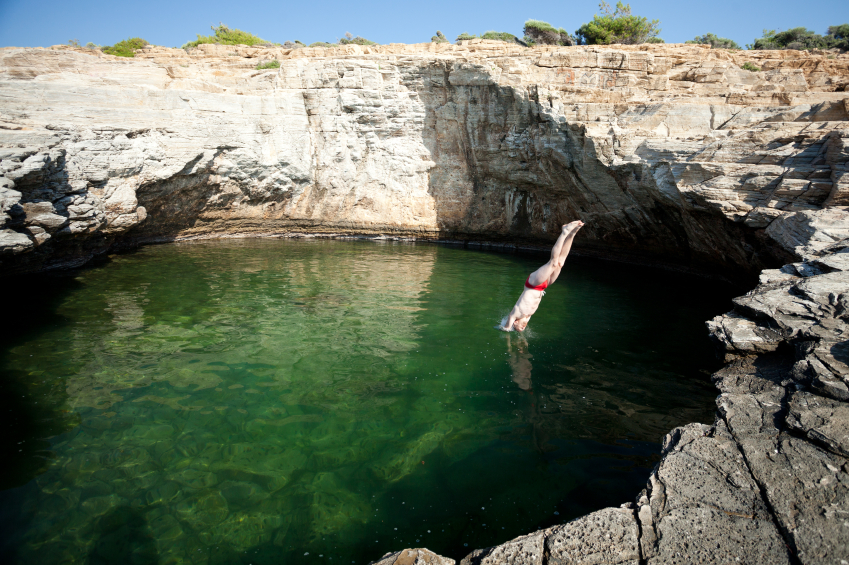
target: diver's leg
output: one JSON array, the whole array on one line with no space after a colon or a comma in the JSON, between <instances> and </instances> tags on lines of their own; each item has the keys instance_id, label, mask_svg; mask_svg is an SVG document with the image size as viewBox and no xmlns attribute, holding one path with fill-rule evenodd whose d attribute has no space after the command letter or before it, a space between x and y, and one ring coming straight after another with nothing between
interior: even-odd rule
<instances>
[{"instance_id":1,"label":"diver's leg","mask_svg":"<svg viewBox=\"0 0 849 565\"><path fill-rule=\"evenodd\" d=\"M552 250L551 259L539 269L533 272L529 277L530 283L534 286L540 286L547 280L549 285L556 280L571 248L572 242L578 230L583 226L583 222L579 221L575 221L562 227L562 231Z\"/></svg>"},{"instance_id":2,"label":"diver's leg","mask_svg":"<svg viewBox=\"0 0 849 565\"><path fill-rule=\"evenodd\" d=\"M571 249L572 244L577 233L584 224L580 221L576 221L563 226L563 232L567 234L561 247L557 262L562 267Z\"/></svg>"}]
</instances>

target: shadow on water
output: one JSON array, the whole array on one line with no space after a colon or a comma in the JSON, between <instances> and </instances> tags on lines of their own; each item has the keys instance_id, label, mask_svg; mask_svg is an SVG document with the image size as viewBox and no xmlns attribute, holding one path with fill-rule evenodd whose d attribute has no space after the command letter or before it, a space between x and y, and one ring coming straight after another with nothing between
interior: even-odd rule
<instances>
[{"instance_id":1,"label":"shadow on water","mask_svg":"<svg viewBox=\"0 0 849 565\"><path fill-rule=\"evenodd\" d=\"M69 321L56 312L64 299L82 286L69 276L47 276L0 279L0 295L4 295L4 322L0 327L0 343L4 344L0 352L0 422L3 432L0 436L0 450L4 463L0 468L0 490L16 487L24 484L48 467L50 455L48 438L63 432L78 424L79 417L62 409L66 396L63 377L43 371L28 371L24 368L9 366L8 360L15 348L41 333L45 327L60 329L69 325Z\"/></svg>"},{"instance_id":2,"label":"shadow on water","mask_svg":"<svg viewBox=\"0 0 849 565\"><path fill-rule=\"evenodd\" d=\"M86 561L87 565L113 565L118 564L141 565L153 565L159 562L156 542L142 513L137 510L125 506L113 509L101 517L95 526L93 547Z\"/></svg>"}]
</instances>

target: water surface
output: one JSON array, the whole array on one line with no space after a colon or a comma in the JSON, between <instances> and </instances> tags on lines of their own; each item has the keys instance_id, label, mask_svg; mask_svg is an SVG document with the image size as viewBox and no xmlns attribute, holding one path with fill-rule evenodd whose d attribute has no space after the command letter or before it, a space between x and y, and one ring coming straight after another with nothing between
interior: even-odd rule
<instances>
[{"instance_id":1,"label":"water surface","mask_svg":"<svg viewBox=\"0 0 849 565\"><path fill-rule=\"evenodd\" d=\"M661 436L679 424L712 421L714 395L708 374L715 368L703 321L726 310L734 291L704 280L633 267L571 259L522 336L492 329L518 298L524 280L546 257L488 253L428 245L329 241L233 240L147 247L72 274L5 283L2 291L14 301L0 346L0 411L5 459L0 478L0 551L7 561L35 563L366 563L389 551L421 546L460 560L468 552L605 507L634 499L657 460Z\"/></svg>"}]
</instances>

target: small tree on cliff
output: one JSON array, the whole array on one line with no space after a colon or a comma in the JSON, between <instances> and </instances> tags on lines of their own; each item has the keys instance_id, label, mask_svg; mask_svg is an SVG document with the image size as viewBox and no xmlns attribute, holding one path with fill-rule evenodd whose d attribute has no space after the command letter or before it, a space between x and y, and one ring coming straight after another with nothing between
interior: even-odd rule
<instances>
[{"instance_id":1,"label":"small tree on cliff","mask_svg":"<svg viewBox=\"0 0 849 565\"><path fill-rule=\"evenodd\" d=\"M747 45L748 48L758 50L769 50L792 49L798 50L821 49L830 49L835 48L844 50L849 49L849 23L836 26L829 26L827 35L823 36L803 27L792 28L786 31L764 30L762 37L755 40L754 44Z\"/></svg>"},{"instance_id":2,"label":"small tree on cliff","mask_svg":"<svg viewBox=\"0 0 849 565\"><path fill-rule=\"evenodd\" d=\"M584 45L603 44L639 44L657 36L660 31L658 19L650 21L644 17L632 15L630 5L617 2L615 10L611 10L610 5L602 1L599 5L602 15L594 15L593 21L582 25L576 32L579 42Z\"/></svg>"},{"instance_id":3,"label":"small tree on cliff","mask_svg":"<svg viewBox=\"0 0 849 565\"><path fill-rule=\"evenodd\" d=\"M189 42L183 45L184 49L195 47L201 44L241 45L269 45L270 43L250 33L235 29L229 29L225 24L220 23L218 27L212 26L210 28L214 31L214 35L208 36L197 35L197 40Z\"/></svg>"},{"instance_id":4,"label":"small tree on cliff","mask_svg":"<svg viewBox=\"0 0 849 565\"><path fill-rule=\"evenodd\" d=\"M557 28L546 22L532 19L526 21L523 28L525 42L532 44L557 45L571 46L575 44L574 38L566 31L562 28Z\"/></svg>"},{"instance_id":5,"label":"small tree on cliff","mask_svg":"<svg viewBox=\"0 0 849 565\"><path fill-rule=\"evenodd\" d=\"M692 40L685 41L686 44L709 44L713 48L736 49L741 49L741 47L733 40L726 38L719 37L712 33L708 33L704 35L696 37Z\"/></svg>"},{"instance_id":6,"label":"small tree on cliff","mask_svg":"<svg viewBox=\"0 0 849 565\"><path fill-rule=\"evenodd\" d=\"M105 46L100 49L105 53L116 56L127 57L134 57L135 50L143 48L149 44L145 39L135 37L137 38L130 38L119 42L111 46Z\"/></svg>"}]
</instances>

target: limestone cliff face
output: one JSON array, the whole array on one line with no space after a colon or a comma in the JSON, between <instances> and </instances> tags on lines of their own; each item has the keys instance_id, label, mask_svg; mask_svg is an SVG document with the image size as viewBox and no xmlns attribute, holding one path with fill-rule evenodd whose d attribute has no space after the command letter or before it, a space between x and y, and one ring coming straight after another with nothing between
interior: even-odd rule
<instances>
[{"instance_id":1,"label":"limestone cliff face","mask_svg":"<svg viewBox=\"0 0 849 565\"><path fill-rule=\"evenodd\" d=\"M582 235L583 250L701 267L758 270L788 256L764 231L775 219L800 211L849 204L847 162L849 55L835 58L791 52L734 53L697 46L527 48L482 40L461 45L402 45L292 50L204 45L191 52L152 47L127 60L82 49L1 49L0 58L0 260L6 274L80 262L118 242L229 234L351 233L429 238L543 242L554 238L561 224L578 216L588 223ZM257 61L279 59L281 68L255 71ZM754 58L762 72L743 71L739 65Z\"/></svg>"}]
</instances>

